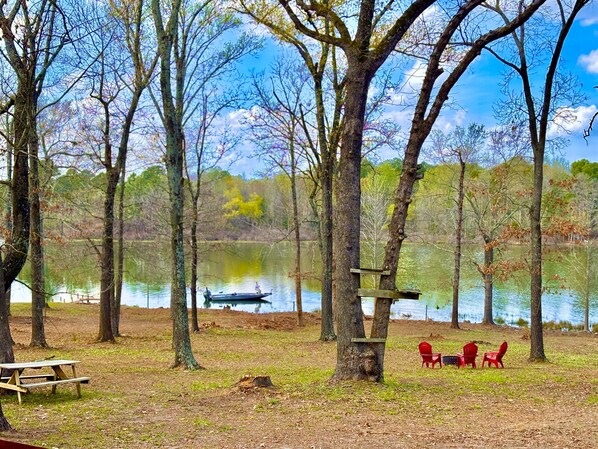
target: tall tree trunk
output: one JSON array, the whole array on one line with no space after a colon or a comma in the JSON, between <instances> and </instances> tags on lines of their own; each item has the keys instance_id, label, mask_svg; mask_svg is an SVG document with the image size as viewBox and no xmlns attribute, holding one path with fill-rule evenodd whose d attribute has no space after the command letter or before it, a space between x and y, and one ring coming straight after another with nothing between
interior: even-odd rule
<instances>
[{"instance_id":1,"label":"tall tree trunk","mask_svg":"<svg viewBox=\"0 0 598 449\"><path fill-rule=\"evenodd\" d=\"M492 267L494 260L494 240L487 236L484 236L484 267L482 275L483 276L485 293L484 298L484 312L482 322L484 324L494 325L493 316L493 280Z\"/></svg>"},{"instance_id":2,"label":"tall tree trunk","mask_svg":"<svg viewBox=\"0 0 598 449\"><path fill-rule=\"evenodd\" d=\"M334 250L336 266L336 299L334 303L338 334L337 345L337 362L333 378L338 380L347 379L360 379L379 380L381 372L377 363L375 353L366 344L350 342L352 338L363 338L365 333L361 300L357 295L360 284L360 277L350 272L351 268L360 268L360 201L361 189L360 184L361 150L367 94L371 78L367 76L357 62L349 59L346 80L345 125L342 138L337 195L337 204L335 220L335 246Z\"/></svg>"},{"instance_id":3,"label":"tall tree trunk","mask_svg":"<svg viewBox=\"0 0 598 449\"><path fill-rule=\"evenodd\" d=\"M2 283L3 279L1 279L2 274L0 271L0 301L3 305L0 309L0 361L4 363L10 363L14 362L14 356L12 338L10 329L8 309L6 306L6 292ZM2 268L1 264L0 268Z\"/></svg>"},{"instance_id":4,"label":"tall tree trunk","mask_svg":"<svg viewBox=\"0 0 598 449\"><path fill-rule=\"evenodd\" d=\"M563 3L557 2L561 12L561 28L557 38L554 42L553 52L546 73L543 89L543 94L539 110L536 109L535 96L537 80L533 90L528 68L535 65L527 62L526 50L527 45L520 39L527 34L522 32L513 36L516 43L520 61L520 66L517 70L517 74L521 77L528 121L534 160L532 201L530 209L530 225L531 229L530 242L531 261L530 274L531 279L530 298L530 361L546 361L546 356L544 351L542 319L542 236L541 217L543 182L543 167L550 114L554 112L554 97L559 94L553 91L555 78L566 38L580 10L588 4L588 0L577 0L571 5L571 10L566 15Z\"/></svg>"},{"instance_id":5,"label":"tall tree trunk","mask_svg":"<svg viewBox=\"0 0 598 449\"><path fill-rule=\"evenodd\" d=\"M593 250L588 243L584 244L585 250L584 276L585 280L584 291L584 332L591 332L589 318L590 304L591 282L592 277L594 272L593 272L596 268L592 266L594 259L593 254Z\"/></svg>"},{"instance_id":6,"label":"tall tree trunk","mask_svg":"<svg viewBox=\"0 0 598 449\"><path fill-rule=\"evenodd\" d=\"M12 426L10 424L6 419L3 413L2 407L0 402L0 432L5 431L13 430Z\"/></svg>"},{"instance_id":7,"label":"tall tree trunk","mask_svg":"<svg viewBox=\"0 0 598 449\"><path fill-rule=\"evenodd\" d=\"M39 163L38 155L39 151L39 144L36 127L37 121L33 116L29 137L30 189L29 201L30 200L31 227L30 232L30 254L32 297L32 332L30 345L36 347L48 347L45 336L44 321L44 311L46 304L43 243L42 216L40 198ZM34 98L32 101L35 105L37 103Z\"/></svg>"},{"instance_id":8,"label":"tall tree trunk","mask_svg":"<svg viewBox=\"0 0 598 449\"><path fill-rule=\"evenodd\" d=\"M7 189L7 195L5 207L5 227L8 233L12 231L12 196L11 189ZM6 180L10 183L12 179L13 149L9 140L6 144L7 148L6 155ZM11 135L12 122L7 123L6 127L8 135Z\"/></svg>"},{"instance_id":9,"label":"tall tree trunk","mask_svg":"<svg viewBox=\"0 0 598 449\"><path fill-rule=\"evenodd\" d=\"M389 239L385 249L385 255L383 269L389 271L389 275L380 277L380 289L394 290L399 257L402 244L406 237L405 230L406 219L415 181L422 178L417 161L422 144L429 133L429 128L414 122L409 142L406 149L402 172L396 194L393 213L389 230ZM376 298L375 310L371 333L372 338L387 338L390 313L392 300L385 298ZM379 345L376 350L379 365L383 375L383 366L385 350L385 345Z\"/></svg>"},{"instance_id":10,"label":"tall tree trunk","mask_svg":"<svg viewBox=\"0 0 598 449\"><path fill-rule=\"evenodd\" d=\"M322 296L321 300L322 318L320 338L321 341L332 341L337 339L334 329L333 302L333 210L332 202L333 186L334 158L330 150L322 157L322 166L320 179L322 200L322 209L320 217L321 241L322 275Z\"/></svg>"},{"instance_id":11,"label":"tall tree trunk","mask_svg":"<svg viewBox=\"0 0 598 449\"><path fill-rule=\"evenodd\" d=\"M584 311L584 331L586 332L590 332L589 317L590 302L589 304L590 297L590 293L589 289L587 289L584 294L585 298Z\"/></svg>"},{"instance_id":12,"label":"tall tree trunk","mask_svg":"<svg viewBox=\"0 0 598 449\"><path fill-rule=\"evenodd\" d=\"M295 291L297 311L297 323L300 327L304 326L302 302L301 275L301 251L300 228L296 179L296 163L293 142L291 139L291 189L293 209L294 234L295 242Z\"/></svg>"},{"instance_id":13,"label":"tall tree trunk","mask_svg":"<svg viewBox=\"0 0 598 449\"><path fill-rule=\"evenodd\" d=\"M12 215L12 189L7 189L6 214L5 225L7 232L12 233L13 228L12 223L13 218ZM6 158L7 176L7 182L12 184L13 156L14 149L9 141L7 144ZM10 285L5 293L4 299L6 306L6 313L9 318L11 314L10 308L11 302L11 292ZM7 127L9 136L11 135L12 121Z\"/></svg>"},{"instance_id":14,"label":"tall tree trunk","mask_svg":"<svg viewBox=\"0 0 598 449\"><path fill-rule=\"evenodd\" d=\"M462 232L463 214L464 192L465 164L462 159L460 162L460 168L458 188L457 213L457 221L455 235L454 273L453 277L452 298L451 328L455 329L459 329L458 303L459 299L460 269L461 265L462 245Z\"/></svg>"},{"instance_id":15,"label":"tall tree trunk","mask_svg":"<svg viewBox=\"0 0 598 449\"><path fill-rule=\"evenodd\" d=\"M21 270L26 261L29 247L30 229L29 186L28 148L30 127L30 118L35 114L30 103L33 87L20 79L15 99L13 116L14 132L14 142L13 147L14 153L11 185L12 201L12 231L5 245L6 252L0 255L0 362L14 362L13 343L9 326L9 306L7 292Z\"/></svg>"},{"instance_id":16,"label":"tall tree trunk","mask_svg":"<svg viewBox=\"0 0 598 449\"><path fill-rule=\"evenodd\" d=\"M102 239L101 266L100 301L100 323L98 340L104 342L111 342L115 341L112 325L113 316L112 313L112 308L114 301L114 207L116 191L118 185L120 168L111 166L107 170L106 188L104 202L104 217ZM111 164L109 160L107 164Z\"/></svg>"},{"instance_id":17,"label":"tall tree trunk","mask_svg":"<svg viewBox=\"0 0 598 449\"><path fill-rule=\"evenodd\" d=\"M322 316L320 341L336 341L336 335L334 329L333 300L333 181L336 156L336 139L340 118L340 109L335 111L332 135L328 139L326 133L326 117L323 94L322 73L316 70L312 75L314 80L314 88L316 104L316 116L318 131L318 136L321 158L319 168L319 178L322 204L319 216L320 251L322 262L321 308ZM337 102L340 103L340 96L337 91Z\"/></svg>"},{"instance_id":18,"label":"tall tree trunk","mask_svg":"<svg viewBox=\"0 0 598 449\"><path fill-rule=\"evenodd\" d=\"M112 325L114 336L120 336L120 314L122 298L122 291L124 276L124 208L125 186L125 168L123 167L120 177L120 185L118 209L118 216L117 221L118 225L117 230L117 266L115 278L115 282L114 303L111 309L112 315Z\"/></svg>"},{"instance_id":19,"label":"tall tree trunk","mask_svg":"<svg viewBox=\"0 0 598 449\"><path fill-rule=\"evenodd\" d=\"M176 108L172 90L171 66L173 43L177 37L178 27L178 16L181 9L181 0L174 0L171 6L169 19L166 28L162 16L161 3L157 0L151 0L151 7L158 40L158 50L160 57L160 82L163 112L163 124L165 129L166 151L166 163L170 202L171 246L171 262L172 266L171 287L171 311L173 322L173 348L175 352L175 358L173 366L181 366L187 369L196 369L201 367L192 354L188 322L188 313L186 301L186 292L183 229L183 150L182 108ZM182 82L184 78L181 66L176 75L177 97L182 103L183 89Z\"/></svg>"},{"instance_id":20,"label":"tall tree trunk","mask_svg":"<svg viewBox=\"0 0 598 449\"><path fill-rule=\"evenodd\" d=\"M173 322L173 343L175 354L174 366L182 366L188 369L200 368L192 353L188 323L188 314L186 298L186 288L184 254L183 216L182 165L182 146L181 141L167 149L167 174L170 194L171 250L172 273L171 288L171 310Z\"/></svg>"},{"instance_id":21,"label":"tall tree trunk","mask_svg":"<svg viewBox=\"0 0 598 449\"><path fill-rule=\"evenodd\" d=\"M198 210L198 203L195 197L192 201L192 212L191 235L191 251L192 255L191 266L191 283L190 288L192 312L192 331L196 333L200 332L198 321L197 299L198 261L198 245L197 232L199 211Z\"/></svg>"},{"instance_id":22,"label":"tall tree trunk","mask_svg":"<svg viewBox=\"0 0 598 449\"><path fill-rule=\"evenodd\" d=\"M530 361L546 361L543 340L542 311L542 242L541 219L541 208L543 185L543 172L544 150L535 146L534 154L533 192L530 213L531 237L531 265L530 269L531 273L530 326Z\"/></svg>"}]
</instances>

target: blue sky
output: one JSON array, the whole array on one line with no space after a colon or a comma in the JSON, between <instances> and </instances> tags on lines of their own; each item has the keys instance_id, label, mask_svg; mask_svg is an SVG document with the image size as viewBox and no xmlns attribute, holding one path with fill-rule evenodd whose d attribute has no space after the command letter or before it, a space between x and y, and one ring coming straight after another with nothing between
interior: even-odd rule
<instances>
[{"instance_id":1,"label":"blue sky","mask_svg":"<svg viewBox=\"0 0 598 449\"><path fill-rule=\"evenodd\" d=\"M583 132L592 116L598 109L598 89L594 88L598 83L598 6L594 3L581 13L580 18L575 23L567 39L563 54L564 69L575 74L582 85L582 90L587 99L574 111L577 118L575 122L562 124L570 133L564 132L553 126L549 136L561 135L567 137L569 143L564 150L563 157L571 162L584 158L594 162L598 161L598 122L596 128L596 132L586 141L583 137ZM459 96L461 104L468 113L461 119L468 124L471 116L476 121L480 120L491 127L495 120L492 114L492 107L499 95L498 86L501 80L501 72L502 66L496 62L494 58L487 54L483 54L456 88L455 93Z\"/></svg>"},{"instance_id":2,"label":"blue sky","mask_svg":"<svg viewBox=\"0 0 598 449\"><path fill-rule=\"evenodd\" d=\"M586 142L583 137L583 132L598 107L598 89L593 88L598 84L598 6L594 3L581 12L569 35L564 50L565 69L575 74L582 84L582 90L587 99L577 109L569 111L576 119L565 123L560 127L553 126L549 132L549 137L565 136L569 142L559 153L548 157L561 157L571 162L584 158L594 162L598 162L598 121L594 133ZM503 66L491 55L484 53L470 68L453 90L450 97L457 107L445 108L435 127L449 133L457 125L465 126L472 122L481 123L489 127L495 126L497 121L493 114L493 107L499 97ZM270 39L258 57L245 61L244 70L265 70L279 50ZM252 177L258 173L261 167L251 158L241 158L229 170L234 173ZM398 122L404 132L408 132L412 111L389 108L386 114ZM418 76L426 68L421 63L416 63L410 70L416 85ZM249 155L252 150L248 138L238 150ZM402 157L401 153L387 151L382 157ZM235 111L232 115L239 117L240 111Z\"/></svg>"}]
</instances>

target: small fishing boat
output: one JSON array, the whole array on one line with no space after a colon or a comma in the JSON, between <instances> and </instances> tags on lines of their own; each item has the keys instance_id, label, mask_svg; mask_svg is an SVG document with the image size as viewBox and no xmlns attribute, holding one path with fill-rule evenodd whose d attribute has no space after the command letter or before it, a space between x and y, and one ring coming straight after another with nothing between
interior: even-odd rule
<instances>
[{"instance_id":1,"label":"small fishing boat","mask_svg":"<svg viewBox=\"0 0 598 449\"><path fill-rule=\"evenodd\" d=\"M271 295L271 292L254 292L224 293L212 294L207 288L203 295L206 301L219 302L255 302L259 301L268 302L267 300L263 299L264 298Z\"/></svg>"}]
</instances>

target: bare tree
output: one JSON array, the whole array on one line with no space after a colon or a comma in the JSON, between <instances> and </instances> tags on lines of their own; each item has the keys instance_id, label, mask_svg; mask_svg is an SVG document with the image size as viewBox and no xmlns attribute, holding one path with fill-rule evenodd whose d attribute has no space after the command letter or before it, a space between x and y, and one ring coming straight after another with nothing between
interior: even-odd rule
<instances>
[{"instance_id":1,"label":"bare tree","mask_svg":"<svg viewBox=\"0 0 598 449\"><path fill-rule=\"evenodd\" d=\"M434 158L444 163L455 162L458 167L458 182L456 188L457 196L456 200L457 214L455 234L454 263L452 302L451 328L459 329L458 306L462 248L463 224L463 215L465 196L465 179L467 166L475 162L482 151L486 137L485 126L473 123L466 128L458 127L448 136L439 130L432 134L432 149Z\"/></svg>"},{"instance_id":2,"label":"bare tree","mask_svg":"<svg viewBox=\"0 0 598 449\"><path fill-rule=\"evenodd\" d=\"M11 103L13 115L13 130L11 146L14 154L13 158L14 164L11 181L12 211L12 227L10 235L4 244L0 256L0 361L13 363L14 359L8 313L7 292L26 261L29 246L30 228L29 175L28 159L30 142L35 131L35 116L37 112L37 98L36 81L39 75L38 70L43 54L37 52L42 25L52 14L52 5L48 2L42 2L35 8L28 9L23 2L16 1L9 5L3 0L0 4L0 29L2 33L3 48L1 54L2 59L8 63L14 72L17 82L16 89L11 95ZM0 430L6 430L10 428L0 408ZM16 33L15 26L17 22L24 27L24 33Z\"/></svg>"},{"instance_id":3,"label":"bare tree","mask_svg":"<svg viewBox=\"0 0 598 449\"><path fill-rule=\"evenodd\" d=\"M294 28L292 19L288 16L272 14L273 8L279 8L277 2L263 3L241 0L238 7L241 12L248 15L258 23L264 25L277 37L295 48L304 62L312 78L315 104L315 124L303 123L304 130L312 155L307 157L310 165L309 174L313 181L313 188L310 195L310 203L319 222L318 241L322 261L321 302L322 316L320 340L325 341L336 340L333 316L333 185L342 126L342 112L345 85L342 66L338 56L336 47L328 41L320 40L316 45L300 31ZM334 26L328 18L321 17L321 32L330 36L334 31ZM309 138L315 128L316 138ZM327 91L332 91L329 101ZM319 207L316 197L320 196Z\"/></svg>"},{"instance_id":4,"label":"bare tree","mask_svg":"<svg viewBox=\"0 0 598 449\"><path fill-rule=\"evenodd\" d=\"M173 66L173 51L179 39L179 16L183 10L183 0L175 0L169 1L166 9L159 0L151 0L151 6L157 38L160 67L159 71L161 102L161 118L165 130L166 146L166 163L170 202L171 246L172 279L171 284L171 310L173 321L173 346L175 353L174 367L181 366L187 369L196 369L201 367L192 353L188 321L188 313L186 299L185 264L184 250L183 177L184 144L183 125L184 74L185 66L178 63L175 70ZM173 74L175 79L173 93ZM166 18L165 11L169 14Z\"/></svg>"},{"instance_id":5,"label":"bare tree","mask_svg":"<svg viewBox=\"0 0 598 449\"><path fill-rule=\"evenodd\" d=\"M495 263L495 254L503 242L508 239L510 230L515 225L522 226L519 220L521 213L526 206L525 199L521 200L522 186L520 169L523 165L524 171L527 166L521 157L528 142L520 127L511 126L507 127L499 127L490 131L485 154L482 154L480 160L492 166L470 181L467 187L466 200L470 207L472 219L483 242L484 263L473 262L484 281L484 310L482 324L494 324L493 315L493 300L494 276L500 269L500 274L504 276L513 269L519 269L518 264L504 264L499 268Z\"/></svg>"},{"instance_id":6,"label":"bare tree","mask_svg":"<svg viewBox=\"0 0 598 449\"><path fill-rule=\"evenodd\" d=\"M294 243L295 247L295 265L294 272L297 313L297 322L299 326L304 326L301 285L301 237L300 233L301 221L299 214L297 186L301 163L305 158L305 138L302 134L303 128L301 124L305 114L312 108L305 96L308 89L309 73L291 59L279 59L273 64L272 75L268 81L254 77L253 86L257 100L257 105L251 112L247 120L260 156L265 158L270 166L282 171L289 179L291 184L291 195Z\"/></svg>"},{"instance_id":7,"label":"bare tree","mask_svg":"<svg viewBox=\"0 0 598 449\"><path fill-rule=\"evenodd\" d=\"M512 52L504 54L499 48L489 48L490 52L510 70L511 74L521 81L521 94L510 98L510 103L504 111L510 112L505 118L512 124L526 123L529 129L534 165L532 202L530 209L531 240L530 245L531 254L530 269L531 282L530 301L530 361L545 361L542 319L542 227L541 223L544 159L547 143L548 125L555 116L555 109L559 102L568 101L574 103L579 100L575 96L574 81L560 76L558 71L563 47L568 34L579 11L588 4L590 0L576 0L572 3L561 0L557 0L552 6L554 14L541 17L543 20L536 24L536 33L532 32L531 26L524 25L510 34L513 46ZM543 66L542 58L547 59L546 72L539 94L536 89L539 83L534 80L532 88L532 78L535 74L535 69ZM506 15L499 4L491 5L486 6L497 13L506 21Z\"/></svg>"},{"instance_id":8,"label":"bare tree","mask_svg":"<svg viewBox=\"0 0 598 449\"><path fill-rule=\"evenodd\" d=\"M100 161L106 172L101 259L100 308L100 320L98 337L99 341L114 341L114 336L119 334L120 309L115 300L114 244L114 208L117 188L120 176L124 174L133 121L142 95L150 80L158 57L150 53L148 58L143 43L147 38L147 31L144 22L147 10L145 0L111 2L108 8L101 13L95 32L97 57L95 76L91 79L90 96L99 103L102 113L102 134L101 139L103 150ZM118 138L117 151L113 152L113 146ZM102 9L96 5L96 11ZM118 128L117 134L113 128Z\"/></svg>"},{"instance_id":9,"label":"bare tree","mask_svg":"<svg viewBox=\"0 0 598 449\"><path fill-rule=\"evenodd\" d=\"M187 179L186 185L190 196L191 210L191 284L190 288L192 309L191 324L193 332L199 332L197 305L199 250L198 238L200 221L200 212L204 174L227 158L231 158L232 151L238 142L239 137L226 122L225 115L229 109L236 106L241 100L242 90L238 81L240 76L235 69L240 60L261 46L261 41L242 33L233 39L227 38L233 32L237 32L240 24L239 20L227 12L220 1L206 1L202 3L187 2L184 6L186 12L182 17L179 25L181 38L176 45L175 56L176 64L185 64L183 84L183 130L185 137L185 155L184 168Z\"/></svg>"}]
</instances>

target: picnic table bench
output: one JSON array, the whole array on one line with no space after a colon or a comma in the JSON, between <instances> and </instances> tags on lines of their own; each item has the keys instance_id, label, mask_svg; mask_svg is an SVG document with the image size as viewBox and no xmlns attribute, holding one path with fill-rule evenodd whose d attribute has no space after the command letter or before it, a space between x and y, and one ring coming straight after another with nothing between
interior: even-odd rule
<instances>
[{"instance_id":1,"label":"picnic table bench","mask_svg":"<svg viewBox=\"0 0 598 449\"><path fill-rule=\"evenodd\" d=\"M52 393L56 393L56 386L61 384L72 383L76 384L77 393L79 398L81 397L81 383L89 383L90 377L77 377L76 365L80 361L72 360L43 360L41 361L19 363L0 363L0 370L7 370L12 371L11 377L0 377L0 388L18 392L17 393L19 404L22 404L21 393L27 393L30 389L39 387L52 386ZM53 372L49 373L22 375L23 371L27 369L41 369L43 368L52 368ZM67 367L71 366L72 376L66 374L62 367ZM33 379L35 382L28 382Z\"/></svg>"}]
</instances>

